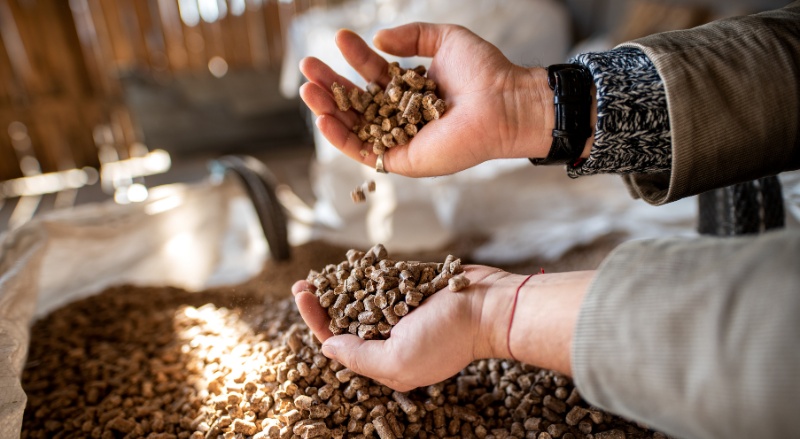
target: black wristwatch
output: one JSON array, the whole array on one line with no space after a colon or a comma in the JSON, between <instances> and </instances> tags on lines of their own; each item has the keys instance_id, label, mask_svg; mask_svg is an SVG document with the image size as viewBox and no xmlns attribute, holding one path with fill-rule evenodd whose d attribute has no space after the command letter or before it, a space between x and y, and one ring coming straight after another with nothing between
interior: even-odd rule
<instances>
[{"instance_id":1,"label":"black wristwatch","mask_svg":"<svg viewBox=\"0 0 800 439\"><path fill-rule=\"evenodd\" d=\"M573 164L578 161L585 145L586 140L591 133L590 119L592 75L586 67L578 64L556 64L547 67L548 84L554 92L555 118L555 127L552 132L553 140L549 153L545 158L529 158L534 165Z\"/></svg>"}]
</instances>

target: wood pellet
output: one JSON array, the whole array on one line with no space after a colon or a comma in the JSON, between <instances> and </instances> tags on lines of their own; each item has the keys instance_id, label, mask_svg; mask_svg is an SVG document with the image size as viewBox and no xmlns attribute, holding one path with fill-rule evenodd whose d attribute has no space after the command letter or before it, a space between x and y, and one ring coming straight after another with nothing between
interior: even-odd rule
<instances>
[{"instance_id":1,"label":"wood pellet","mask_svg":"<svg viewBox=\"0 0 800 439\"><path fill-rule=\"evenodd\" d=\"M352 109L363 116L360 121L351 128L361 141L368 145L360 151L361 156L366 158L371 154L382 156L387 149L408 144L423 126L429 122L440 118L446 112L447 103L436 95L437 86L433 80L426 77L426 67L418 66L412 69L403 69L396 61L388 64L388 74L391 79L385 88L373 82L367 84L365 92L355 88L348 91L344 86L335 82L330 87L339 110L346 111Z\"/></svg>"},{"instance_id":2,"label":"wood pellet","mask_svg":"<svg viewBox=\"0 0 800 439\"><path fill-rule=\"evenodd\" d=\"M376 184L374 180L367 180L357 187L351 192L351 198L353 202L358 203L366 201L366 194L369 193L374 192L376 188Z\"/></svg>"},{"instance_id":3,"label":"wood pellet","mask_svg":"<svg viewBox=\"0 0 800 439\"><path fill-rule=\"evenodd\" d=\"M65 306L35 323L22 385L28 396L23 425L22 438L139 438L177 439L436 438L561 438L565 439L660 438L666 437L596 409L583 402L570 380L553 372L507 360L480 360L471 364L454 377L438 384L401 393L359 375L320 354L319 344L302 321L291 298L261 298L257 291L215 291L191 293L171 288L139 288L127 286L110 289L100 294Z\"/></svg>"}]
</instances>

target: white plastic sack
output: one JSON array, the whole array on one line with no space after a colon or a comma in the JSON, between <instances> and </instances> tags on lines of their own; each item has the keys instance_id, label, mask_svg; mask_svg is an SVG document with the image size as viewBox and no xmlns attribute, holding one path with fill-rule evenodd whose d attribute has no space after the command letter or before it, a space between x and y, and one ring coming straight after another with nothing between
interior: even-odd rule
<instances>
[{"instance_id":1,"label":"white plastic sack","mask_svg":"<svg viewBox=\"0 0 800 439\"><path fill-rule=\"evenodd\" d=\"M173 185L154 188L148 201L140 204L118 205L111 203L81 206L72 210L45 215L0 238L0 438L19 438L26 398L20 383L29 341L29 327L33 319L65 304L99 292L112 285L126 284L159 286L170 285L193 291L216 286L243 282L259 272L266 261L268 248L250 200L234 177L215 184L208 182L191 185Z\"/></svg>"}]
</instances>

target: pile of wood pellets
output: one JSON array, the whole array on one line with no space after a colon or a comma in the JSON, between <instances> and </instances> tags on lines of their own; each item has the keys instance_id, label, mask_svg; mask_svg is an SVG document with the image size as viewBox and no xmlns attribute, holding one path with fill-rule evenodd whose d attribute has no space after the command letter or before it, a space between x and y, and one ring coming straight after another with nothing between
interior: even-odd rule
<instances>
[{"instance_id":1,"label":"pile of wood pellets","mask_svg":"<svg viewBox=\"0 0 800 439\"><path fill-rule=\"evenodd\" d=\"M460 259L448 254L443 263L410 261L395 261L389 258L388 252L382 244L377 244L366 252L351 249L346 252L347 260L337 264L330 264L320 271L311 270L306 280L316 287L315 293L322 307L327 309L330 320L329 329L336 335L348 332L367 340L388 338L394 325L414 308L419 306L424 299L447 286L450 291L458 292L469 285L469 279L464 275Z\"/></svg>"},{"instance_id":2,"label":"pile of wood pellets","mask_svg":"<svg viewBox=\"0 0 800 439\"><path fill-rule=\"evenodd\" d=\"M570 380L553 372L506 360L483 360L474 362L454 377L438 384L403 394L357 374L320 354L319 344L302 321L291 298L267 296L251 287L193 293L171 288L147 288L124 286L69 304L34 323L28 360L23 375L23 386L28 396L21 438L151 438L155 439L376 438L552 438L575 439L661 438L665 436L590 407L580 397Z\"/></svg>"},{"instance_id":3,"label":"pile of wood pellets","mask_svg":"<svg viewBox=\"0 0 800 439\"><path fill-rule=\"evenodd\" d=\"M397 61L388 64L388 74L391 79L385 88L374 82L368 83L364 92L355 87L348 91L342 84L334 82L330 87L339 110L346 111L352 109L361 115L361 120L351 127L361 141L370 145L360 150L361 157L368 157L372 153L378 156L376 163L376 170L383 173L383 155L387 149L408 144L424 125L431 121L439 119L447 110L447 103L436 95L437 84L431 79L426 77L427 69L421 65L411 69L402 68ZM357 203L366 201L365 193L374 191L374 183L366 182L351 192L352 201Z\"/></svg>"}]
</instances>

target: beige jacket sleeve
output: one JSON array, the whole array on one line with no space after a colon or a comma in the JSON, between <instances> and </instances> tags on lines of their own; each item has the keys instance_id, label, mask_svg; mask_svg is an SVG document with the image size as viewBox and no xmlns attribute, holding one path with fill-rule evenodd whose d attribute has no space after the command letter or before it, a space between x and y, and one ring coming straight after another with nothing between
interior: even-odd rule
<instances>
[{"instance_id":1,"label":"beige jacket sleeve","mask_svg":"<svg viewBox=\"0 0 800 439\"><path fill-rule=\"evenodd\" d=\"M727 19L689 30L661 33L621 45L639 48L650 58L664 82L672 136L672 166L670 174L636 174L623 177L635 197L640 197L649 203L659 205L715 188L800 168L800 1L796 1L784 8L755 15Z\"/></svg>"},{"instance_id":2,"label":"beige jacket sleeve","mask_svg":"<svg viewBox=\"0 0 800 439\"><path fill-rule=\"evenodd\" d=\"M783 439L798 437L797 408L800 401L800 232L787 230L748 237L673 239L628 242L617 249L602 264L581 308L572 345L572 369L577 388L588 402L614 413L647 424L674 437L698 439L769 438Z\"/></svg>"}]
</instances>

